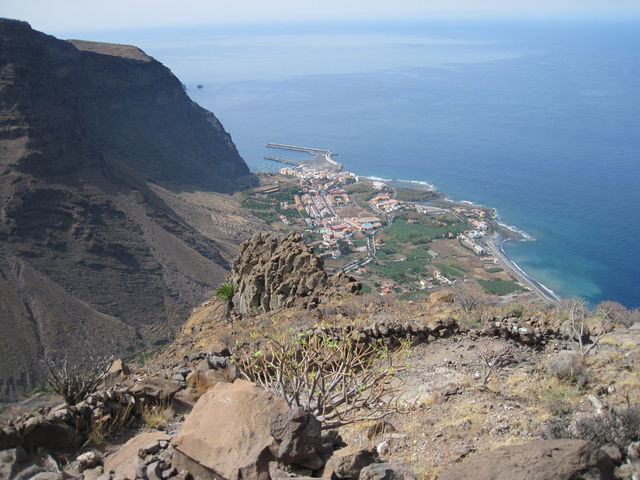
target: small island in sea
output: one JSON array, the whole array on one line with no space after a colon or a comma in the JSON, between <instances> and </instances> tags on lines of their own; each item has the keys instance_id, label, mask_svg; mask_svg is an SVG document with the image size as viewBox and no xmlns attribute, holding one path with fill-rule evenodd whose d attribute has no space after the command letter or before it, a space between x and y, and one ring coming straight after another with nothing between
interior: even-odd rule
<instances>
[{"instance_id":1,"label":"small island in sea","mask_svg":"<svg viewBox=\"0 0 640 480\"><path fill-rule=\"evenodd\" d=\"M327 271L349 273L361 281L365 290L384 295L394 293L405 299L412 299L427 295L433 290L463 284L465 289L502 297L506 302L524 296L531 301L554 303L559 299L553 292L530 277L505 255L502 244L508 240L530 240L526 235L501 223L494 209L464 201L454 202L425 182L394 180L360 176L346 170L331 158L335 153L325 149L270 143L269 148L306 152L313 157L306 161L294 161L271 155L264 158L285 164L277 173L259 173L260 186L242 192L242 205L277 231L300 231L308 243L324 256Z\"/></svg>"}]
</instances>

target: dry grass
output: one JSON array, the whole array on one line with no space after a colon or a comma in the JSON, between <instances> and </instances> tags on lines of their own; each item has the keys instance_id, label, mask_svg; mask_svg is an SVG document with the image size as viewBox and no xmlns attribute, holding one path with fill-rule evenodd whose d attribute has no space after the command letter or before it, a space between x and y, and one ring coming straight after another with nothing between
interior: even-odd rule
<instances>
[{"instance_id":1,"label":"dry grass","mask_svg":"<svg viewBox=\"0 0 640 480\"><path fill-rule=\"evenodd\" d=\"M209 383L204 376L199 373L198 372L195 376L193 383L193 386L196 390L197 396L202 396L210 387Z\"/></svg>"},{"instance_id":2,"label":"dry grass","mask_svg":"<svg viewBox=\"0 0 640 480\"><path fill-rule=\"evenodd\" d=\"M173 410L171 404L165 403L158 404L144 404L141 410L141 417L146 425L153 428L166 427L170 418L173 416Z\"/></svg>"},{"instance_id":3,"label":"dry grass","mask_svg":"<svg viewBox=\"0 0 640 480\"><path fill-rule=\"evenodd\" d=\"M123 429L132 412L133 404L119 404L110 416L106 416L96 420L92 424L88 437L83 447L89 445L94 445L98 446L104 443L107 438Z\"/></svg>"},{"instance_id":4,"label":"dry grass","mask_svg":"<svg viewBox=\"0 0 640 480\"><path fill-rule=\"evenodd\" d=\"M440 462L434 461L427 461L421 460L417 454L413 454L403 460L410 468L416 476L417 480L434 480L443 466Z\"/></svg>"},{"instance_id":5,"label":"dry grass","mask_svg":"<svg viewBox=\"0 0 640 480\"><path fill-rule=\"evenodd\" d=\"M553 377L549 378L543 378L541 382L540 397L542 404L550 414L555 416L568 414L575 410L577 404L582 396L577 387L568 384L556 378Z\"/></svg>"}]
</instances>

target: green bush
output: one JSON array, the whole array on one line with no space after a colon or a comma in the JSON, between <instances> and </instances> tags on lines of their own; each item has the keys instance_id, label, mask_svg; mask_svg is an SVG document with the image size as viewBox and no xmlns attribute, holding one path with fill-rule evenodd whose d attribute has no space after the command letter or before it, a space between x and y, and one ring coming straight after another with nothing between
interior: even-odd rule
<instances>
[{"instance_id":1,"label":"green bush","mask_svg":"<svg viewBox=\"0 0 640 480\"><path fill-rule=\"evenodd\" d=\"M232 282L227 281L218 287L215 293L215 296L222 301L225 302L225 314L228 318L233 307L233 298L235 293L236 287Z\"/></svg>"},{"instance_id":2,"label":"green bush","mask_svg":"<svg viewBox=\"0 0 640 480\"><path fill-rule=\"evenodd\" d=\"M235 285L231 282L226 282L219 286L215 293L216 297L227 302L231 302L235 293Z\"/></svg>"}]
</instances>

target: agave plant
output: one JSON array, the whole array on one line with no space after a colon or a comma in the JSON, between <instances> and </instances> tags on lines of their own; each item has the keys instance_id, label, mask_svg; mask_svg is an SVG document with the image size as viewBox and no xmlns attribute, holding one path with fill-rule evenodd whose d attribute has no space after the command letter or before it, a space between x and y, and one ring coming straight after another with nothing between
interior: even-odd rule
<instances>
[{"instance_id":1,"label":"agave plant","mask_svg":"<svg viewBox=\"0 0 640 480\"><path fill-rule=\"evenodd\" d=\"M232 282L228 281L218 287L214 295L219 299L225 302L226 307L226 311L225 313L227 317L229 316L231 311L233 307L233 297L235 293L235 286Z\"/></svg>"}]
</instances>

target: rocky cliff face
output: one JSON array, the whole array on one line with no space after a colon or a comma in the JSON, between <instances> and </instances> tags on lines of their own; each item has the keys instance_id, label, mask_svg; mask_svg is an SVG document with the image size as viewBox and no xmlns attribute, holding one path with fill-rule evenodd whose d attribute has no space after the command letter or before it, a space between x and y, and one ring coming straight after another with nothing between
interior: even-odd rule
<instances>
[{"instance_id":1,"label":"rocky cliff face","mask_svg":"<svg viewBox=\"0 0 640 480\"><path fill-rule=\"evenodd\" d=\"M255 315L279 308L298 306L312 308L320 302L322 297L339 297L359 292L361 285L353 278L341 273L333 276L328 276L323 267L322 258L314 254L311 247L304 245L299 234L291 234L280 240L274 235L257 233L241 246L240 251L233 264L230 280L237 286L233 301L235 311L242 315Z\"/></svg>"},{"instance_id":2,"label":"rocky cliff face","mask_svg":"<svg viewBox=\"0 0 640 480\"><path fill-rule=\"evenodd\" d=\"M191 308L208 296L229 270L228 260L214 238L202 236L149 189L149 183L160 183L171 189L201 189L229 192L253 180L230 138L214 115L189 100L171 71L135 47L76 41L62 41L33 30L24 22L0 19L0 329L0 400L12 399L44 380L41 358L59 355L81 358L87 354L113 353L123 355L167 341Z\"/></svg>"}]
</instances>

